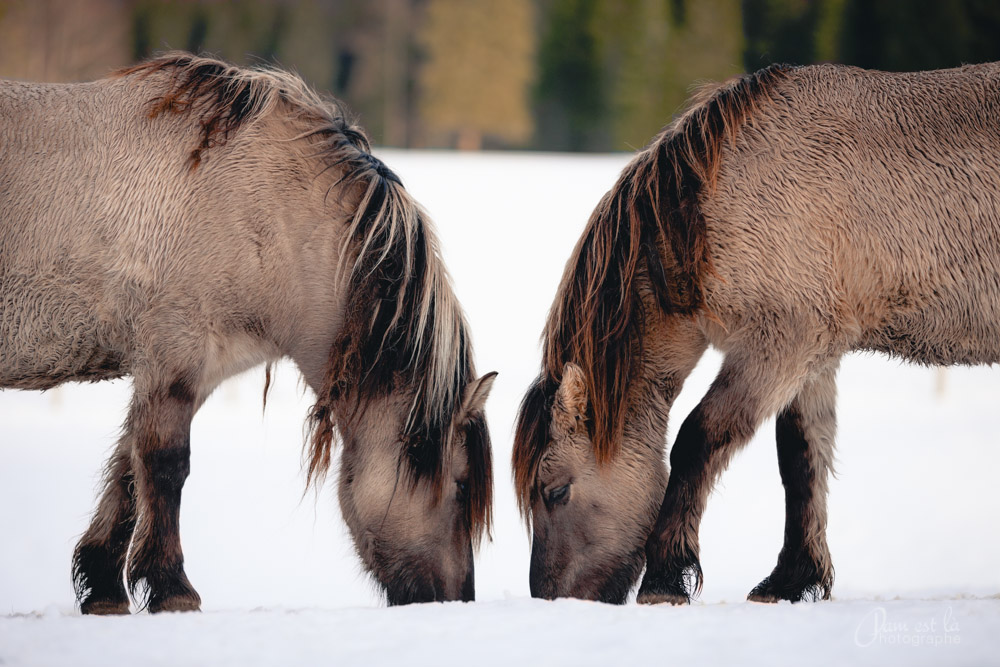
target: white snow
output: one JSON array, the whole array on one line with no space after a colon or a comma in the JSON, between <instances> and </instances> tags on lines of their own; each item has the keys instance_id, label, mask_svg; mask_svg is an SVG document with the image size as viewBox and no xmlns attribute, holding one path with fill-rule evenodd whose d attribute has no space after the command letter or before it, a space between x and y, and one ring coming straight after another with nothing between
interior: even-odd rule
<instances>
[{"instance_id":1,"label":"white snow","mask_svg":"<svg viewBox=\"0 0 1000 667\"><path fill-rule=\"evenodd\" d=\"M309 399L293 366L280 365L266 412L261 414L262 371L224 383L193 421L192 473L184 489L182 532L188 574L203 597L203 614L91 618L75 612L69 572L71 549L88 522L104 459L118 432L128 399L127 382L66 386L46 394L0 391L0 665L221 664L443 663L508 664L516 661L597 664L637 657L657 665L687 660L773 664L996 664L1000 653L1000 532L1000 492L994 482L1000 458L1000 373L990 368L951 369L941 378L937 372L865 354L846 358L840 373L838 479L831 481L829 541L837 573L833 602L774 606L746 603L745 594L773 567L783 536L783 500L770 421L735 460L710 499L701 534L705 587L700 601L686 608L615 607L578 601L539 602L528 598L528 537L515 509L509 473L512 426L517 403L539 366L538 335L566 260L594 204L611 185L627 157L384 151L380 153L435 220L455 286L473 327L479 371L500 371L487 407L494 442L497 518L493 539L477 558L477 602L386 609L362 573L336 505L333 479L320 495L304 495L299 456ZM710 383L720 358L710 353L692 376L672 411L670 437Z\"/></svg>"}]
</instances>

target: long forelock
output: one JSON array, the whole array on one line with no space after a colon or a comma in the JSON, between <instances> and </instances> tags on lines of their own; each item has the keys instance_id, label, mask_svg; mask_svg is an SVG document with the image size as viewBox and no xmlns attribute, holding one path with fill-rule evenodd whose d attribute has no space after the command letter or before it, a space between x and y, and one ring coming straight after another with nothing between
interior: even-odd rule
<instances>
[{"instance_id":1,"label":"long forelock","mask_svg":"<svg viewBox=\"0 0 1000 667\"><path fill-rule=\"evenodd\" d=\"M525 520L530 520L530 509L537 472L547 448L550 412L556 385L544 375L540 375L530 386L521 403L515 430L515 441L513 451L513 475L518 507Z\"/></svg>"}]
</instances>

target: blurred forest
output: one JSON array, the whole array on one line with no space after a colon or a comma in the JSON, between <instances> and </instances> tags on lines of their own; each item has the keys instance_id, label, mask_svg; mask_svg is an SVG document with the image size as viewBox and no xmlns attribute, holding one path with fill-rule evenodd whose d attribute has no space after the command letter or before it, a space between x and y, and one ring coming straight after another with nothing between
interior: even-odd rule
<instances>
[{"instance_id":1,"label":"blurred forest","mask_svg":"<svg viewBox=\"0 0 1000 667\"><path fill-rule=\"evenodd\" d=\"M836 62L886 70L928 69L1000 59L1000 0L247 0L0 0L0 77L45 81L84 81L170 48L213 54L240 64L270 63L299 72L309 83L346 101L378 144L404 147L513 148L568 151L614 151L640 148L679 111L692 86L776 63Z\"/></svg>"}]
</instances>

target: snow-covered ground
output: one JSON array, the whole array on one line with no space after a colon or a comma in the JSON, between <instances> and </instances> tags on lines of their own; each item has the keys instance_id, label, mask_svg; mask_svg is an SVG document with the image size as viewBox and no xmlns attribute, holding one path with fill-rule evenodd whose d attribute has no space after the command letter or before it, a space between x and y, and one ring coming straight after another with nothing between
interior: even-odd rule
<instances>
[{"instance_id":1,"label":"snow-covered ground","mask_svg":"<svg viewBox=\"0 0 1000 667\"><path fill-rule=\"evenodd\" d=\"M202 614L98 618L81 617L74 609L68 565L75 540L87 524L104 458L123 419L129 390L126 382L64 387L46 394L0 391L0 665L212 664L511 663L604 664L633 657L662 665L683 660L772 664L997 664L1000 659L1000 491L995 483L1000 461L1000 372L984 368L934 371L866 355L846 359L840 374L838 478L831 483L829 541L838 575L832 603L769 606L745 603L745 594L773 567L783 534L783 501L770 422L734 462L711 498L702 529L702 563L707 577L700 602L685 608L616 607L577 601L539 602L528 598L528 537L516 513L508 469L515 408L539 364L538 336L563 266L590 212L628 158L624 155L576 156L382 151L382 155L436 220L455 285L473 327L479 371L500 371L488 408L496 458L497 518L493 539L477 558L477 602L386 609L361 572L336 504L333 479L320 495L304 495L299 456L308 401L293 366L280 366L266 412L261 414L262 371L224 383L194 420L192 470L183 495L182 532L187 570L204 601ZM720 358L710 353L689 381L672 414L670 436L710 383Z\"/></svg>"}]
</instances>

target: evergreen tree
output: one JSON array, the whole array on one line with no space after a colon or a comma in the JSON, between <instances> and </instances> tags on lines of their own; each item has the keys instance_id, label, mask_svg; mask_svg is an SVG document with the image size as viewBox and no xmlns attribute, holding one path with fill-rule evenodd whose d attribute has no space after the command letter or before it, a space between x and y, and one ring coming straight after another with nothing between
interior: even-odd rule
<instances>
[{"instance_id":1,"label":"evergreen tree","mask_svg":"<svg viewBox=\"0 0 1000 667\"><path fill-rule=\"evenodd\" d=\"M892 71L904 71L954 67L966 62L982 62L1000 58L1000 7L996 2L978 0L884 0L874 3L863 0L846 0L840 44L840 62L859 66Z\"/></svg>"},{"instance_id":2,"label":"evergreen tree","mask_svg":"<svg viewBox=\"0 0 1000 667\"><path fill-rule=\"evenodd\" d=\"M743 0L743 27L746 38L744 62L748 70L754 70L773 62L804 64L815 62L835 62L890 71L907 71L951 67L970 62L982 62L1000 59L1000 3L988 0Z\"/></svg>"},{"instance_id":3,"label":"evergreen tree","mask_svg":"<svg viewBox=\"0 0 1000 667\"><path fill-rule=\"evenodd\" d=\"M682 110L694 87L704 81L723 81L743 71L740 55L743 44L739 2L735 0L704 0L666 3L661 0L642 0L631 22L631 30L620 36L627 54L614 78L615 124L614 151L642 147Z\"/></svg>"},{"instance_id":4,"label":"evergreen tree","mask_svg":"<svg viewBox=\"0 0 1000 667\"><path fill-rule=\"evenodd\" d=\"M743 57L744 63L748 71L753 71L775 62L795 64L809 64L817 59L817 45L816 34L824 5L829 4L819 0L804 2L791 2L787 0L742 0L743 28L746 42Z\"/></svg>"},{"instance_id":5,"label":"evergreen tree","mask_svg":"<svg viewBox=\"0 0 1000 667\"><path fill-rule=\"evenodd\" d=\"M653 0L552 0L544 6L539 64L540 71L536 110L539 120L538 143L543 147L561 150L630 150L644 146L681 109L693 83L703 80L722 80L741 71L740 54L742 39L738 0L701 0L697 2Z\"/></svg>"},{"instance_id":6,"label":"evergreen tree","mask_svg":"<svg viewBox=\"0 0 1000 667\"><path fill-rule=\"evenodd\" d=\"M429 0L418 40L424 50L426 59L419 71L420 117L429 135L455 137L460 148L479 149L485 136L520 145L530 139L532 127L528 96L533 75L534 55L534 23L531 0L478 0L472 3L461 0Z\"/></svg>"},{"instance_id":7,"label":"evergreen tree","mask_svg":"<svg viewBox=\"0 0 1000 667\"><path fill-rule=\"evenodd\" d=\"M603 54L599 47L598 0L542 0L541 7L537 86L535 90L536 146L552 150L600 150L607 146L610 133L606 126L608 114L605 77L602 66Z\"/></svg>"}]
</instances>

